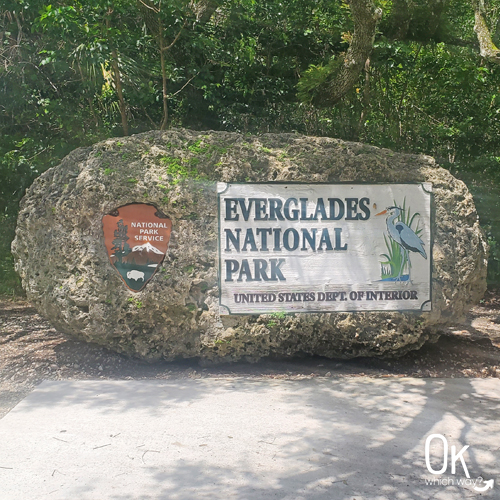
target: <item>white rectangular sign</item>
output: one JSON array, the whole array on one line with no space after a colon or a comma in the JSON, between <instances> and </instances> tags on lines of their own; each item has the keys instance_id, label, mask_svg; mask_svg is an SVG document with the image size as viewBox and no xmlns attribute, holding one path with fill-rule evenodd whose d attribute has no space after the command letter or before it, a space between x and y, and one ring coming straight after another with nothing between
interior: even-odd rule
<instances>
[{"instance_id":1,"label":"white rectangular sign","mask_svg":"<svg viewBox=\"0 0 500 500\"><path fill-rule=\"evenodd\" d=\"M431 307L431 209L432 187L431 183L411 184L236 184L218 183L219 223L219 258L220 314L252 314L278 312L310 312L406 310L429 311Z\"/></svg>"}]
</instances>

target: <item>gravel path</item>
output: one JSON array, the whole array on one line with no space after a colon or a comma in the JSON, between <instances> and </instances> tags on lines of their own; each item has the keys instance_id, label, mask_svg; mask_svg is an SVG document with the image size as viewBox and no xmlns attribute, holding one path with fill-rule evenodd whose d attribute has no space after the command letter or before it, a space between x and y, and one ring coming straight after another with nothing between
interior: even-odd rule
<instances>
[{"instance_id":1,"label":"gravel path","mask_svg":"<svg viewBox=\"0 0 500 500\"><path fill-rule=\"evenodd\" d=\"M436 343L426 345L421 349L398 359L384 359L362 358L354 360L334 360L318 357L307 357L295 359L266 359L256 364L240 363L204 367L196 360L149 363L127 358L99 346L75 340L55 330L27 302L0 300L0 419L43 380L128 379L168 379L217 377L278 378L300 378L352 376L393 377L500 377L500 292L490 291L480 305L473 309L466 322L449 329Z\"/></svg>"}]
</instances>

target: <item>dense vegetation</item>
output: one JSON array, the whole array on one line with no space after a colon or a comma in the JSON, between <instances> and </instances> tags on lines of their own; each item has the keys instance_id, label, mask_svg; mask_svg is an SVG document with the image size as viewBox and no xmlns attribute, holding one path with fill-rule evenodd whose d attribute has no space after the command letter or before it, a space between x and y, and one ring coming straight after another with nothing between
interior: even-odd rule
<instances>
[{"instance_id":1,"label":"dense vegetation","mask_svg":"<svg viewBox=\"0 0 500 500\"><path fill-rule=\"evenodd\" d=\"M349 4L369 5L382 15L374 25L375 37L366 62L340 100L331 96L353 39L355 16L348 3L322 0L257 1L253 0L173 0L163 3L158 0L77 1L4 0L0 14L0 220L3 233L0 242L0 293L20 292L10 254L18 203L33 179L73 149L109 137L174 126L253 133L290 131L362 141L400 151L424 153L435 156L439 163L470 183L492 248L489 282L500 282L500 221L497 198L500 193L500 67L496 46L500 41L500 0L377 0L352 0ZM486 53L473 27L481 18L489 30L490 53Z\"/></svg>"}]
</instances>

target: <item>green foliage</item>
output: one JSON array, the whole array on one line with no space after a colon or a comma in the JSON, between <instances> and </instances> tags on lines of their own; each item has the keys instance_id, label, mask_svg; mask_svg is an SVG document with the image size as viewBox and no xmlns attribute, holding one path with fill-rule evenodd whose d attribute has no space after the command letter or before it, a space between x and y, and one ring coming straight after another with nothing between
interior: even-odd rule
<instances>
[{"instance_id":1,"label":"green foliage","mask_svg":"<svg viewBox=\"0 0 500 500\"><path fill-rule=\"evenodd\" d=\"M286 313L284 312L276 312L269 315L274 319L269 320L266 327L271 328L278 326L280 321L286 318Z\"/></svg>"},{"instance_id":2,"label":"green foliage","mask_svg":"<svg viewBox=\"0 0 500 500\"><path fill-rule=\"evenodd\" d=\"M314 99L331 76L336 74L339 70L342 62L332 56L326 65L310 65L308 69L305 71L298 83L297 88L298 90L297 95L300 101L305 103L309 103Z\"/></svg>"},{"instance_id":3,"label":"green foliage","mask_svg":"<svg viewBox=\"0 0 500 500\"><path fill-rule=\"evenodd\" d=\"M499 218L500 210L500 174L499 161L494 157L486 157L484 158L479 158L467 166L467 169L451 169L453 173L466 182L473 195L480 222L485 232L490 249L488 265L488 284L498 286L500 283L500 222Z\"/></svg>"},{"instance_id":4,"label":"green foliage","mask_svg":"<svg viewBox=\"0 0 500 500\"><path fill-rule=\"evenodd\" d=\"M170 126L235 131L246 133L295 132L360 141L399 151L429 154L469 183L491 246L489 282L500 283L500 226L495 199L500 196L500 67L481 60L474 31L474 14L470 0L411 2L411 9L398 10L396 1L376 0L384 12L370 60L368 75L363 72L351 92L333 108L316 108L310 104L319 100L341 64L354 28L347 2L297 0L281 1L228 0L221 3L215 15L207 22L196 21L186 0L151 3L160 13L148 19L135 0L100 1L62 0L50 3L42 0L5 1L0 18L0 215L5 234L0 242L0 294L19 290L19 282L13 270L10 248L20 198L33 180L75 148L123 134L113 62L118 65L130 134L159 127L162 117L163 88L157 37L150 22L161 23L164 40L170 44L184 26L178 40L166 53L165 62ZM183 161L172 154L161 159L169 183L174 185L189 178L202 178L197 166L200 159L213 158L216 165L228 151L198 141L183 148L187 156ZM486 16L495 43L500 44L500 0L486 1ZM103 176L115 175L112 164L103 165ZM133 159L129 152L121 152L123 161Z\"/></svg>"},{"instance_id":5,"label":"green foliage","mask_svg":"<svg viewBox=\"0 0 500 500\"><path fill-rule=\"evenodd\" d=\"M134 306L138 309L140 309L145 306L144 305L143 302L135 298L131 297L127 299L129 303Z\"/></svg>"},{"instance_id":6,"label":"green foliage","mask_svg":"<svg viewBox=\"0 0 500 500\"><path fill-rule=\"evenodd\" d=\"M281 320L286 318L286 313L284 312L275 312L277 313L272 313L271 316L273 317Z\"/></svg>"},{"instance_id":7,"label":"green foliage","mask_svg":"<svg viewBox=\"0 0 500 500\"><path fill-rule=\"evenodd\" d=\"M181 159L174 157L165 156L160 159L160 163L166 167L166 172L171 178L170 184L175 185L188 178L194 179L196 180L201 178L200 174L194 166L197 162L196 158L188 159Z\"/></svg>"},{"instance_id":8,"label":"green foliage","mask_svg":"<svg viewBox=\"0 0 500 500\"><path fill-rule=\"evenodd\" d=\"M20 278L14 270L13 262L13 258L10 252L10 244L14 236L14 232L16 219L12 216L8 217L0 213L0 224L4 235L0 239L0 295L22 296L23 292L21 286Z\"/></svg>"},{"instance_id":9,"label":"green foliage","mask_svg":"<svg viewBox=\"0 0 500 500\"><path fill-rule=\"evenodd\" d=\"M202 145L204 140L200 139L188 147L188 150L193 153L197 154L201 154L205 153L209 150L209 146L207 145Z\"/></svg>"}]
</instances>

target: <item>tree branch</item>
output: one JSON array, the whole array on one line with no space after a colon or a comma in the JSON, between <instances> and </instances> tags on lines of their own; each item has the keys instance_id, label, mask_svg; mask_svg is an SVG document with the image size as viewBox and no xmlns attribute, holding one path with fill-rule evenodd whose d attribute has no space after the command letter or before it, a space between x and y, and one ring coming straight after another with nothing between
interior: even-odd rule
<instances>
[{"instance_id":1,"label":"tree branch","mask_svg":"<svg viewBox=\"0 0 500 500\"><path fill-rule=\"evenodd\" d=\"M142 4L145 8L152 10L155 14L159 14L160 10L156 8L151 4L146 3L142 0L138 0L138 3Z\"/></svg>"},{"instance_id":2,"label":"tree branch","mask_svg":"<svg viewBox=\"0 0 500 500\"><path fill-rule=\"evenodd\" d=\"M167 51L168 50L176 43L180 36L183 30L187 24L187 19L186 19L183 24L173 41L167 46L162 48L163 51Z\"/></svg>"},{"instance_id":3,"label":"tree branch","mask_svg":"<svg viewBox=\"0 0 500 500\"><path fill-rule=\"evenodd\" d=\"M196 18L196 22L199 23L204 24L208 22L219 5L221 3L220 0L191 0L189 4L189 8L194 14Z\"/></svg>"},{"instance_id":4,"label":"tree branch","mask_svg":"<svg viewBox=\"0 0 500 500\"><path fill-rule=\"evenodd\" d=\"M354 31L350 45L345 55L343 63L333 80L327 84L326 95L322 93L321 100L322 104L335 104L342 99L358 80L360 74L364 67L366 61L372 52L374 39L377 25L382 16L382 10L375 7L372 0L350 0L350 6L354 23Z\"/></svg>"},{"instance_id":5,"label":"tree branch","mask_svg":"<svg viewBox=\"0 0 500 500\"><path fill-rule=\"evenodd\" d=\"M121 116L122 120L122 125L124 136L128 136L128 125L126 108L126 104L123 95L121 77L121 75L118 63L118 53L116 49L112 45L111 52L111 66L113 70L113 77L118 98L118 102ZM109 15L113 11L109 10L106 19L106 27L108 34L108 39L112 44L112 42L109 38L109 34L111 26L110 21Z\"/></svg>"},{"instance_id":6,"label":"tree branch","mask_svg":"<svg viewBox=\"0 0 500 500\"><path fill-rule=\"evenodd\" d=\"M200 72L198 72L189 79L179 90L169 96L169 98L171 98L175 96L181 92L195 77L199 75Z\"/></svg>"},{"instance_id":7,"label":"tree branch","mask_svg":"<svg viewBox=\"0 0 500 500\"><path fill-rule=\"evenodd\" d=\"M475 14L475 21L474 30L476 33L479 43L481 56L493 63L500 64L500 50L495 45L492 40L491 34L487 25L484 14L484 0L472 0Z\"/></svg>"}]
</instances>

